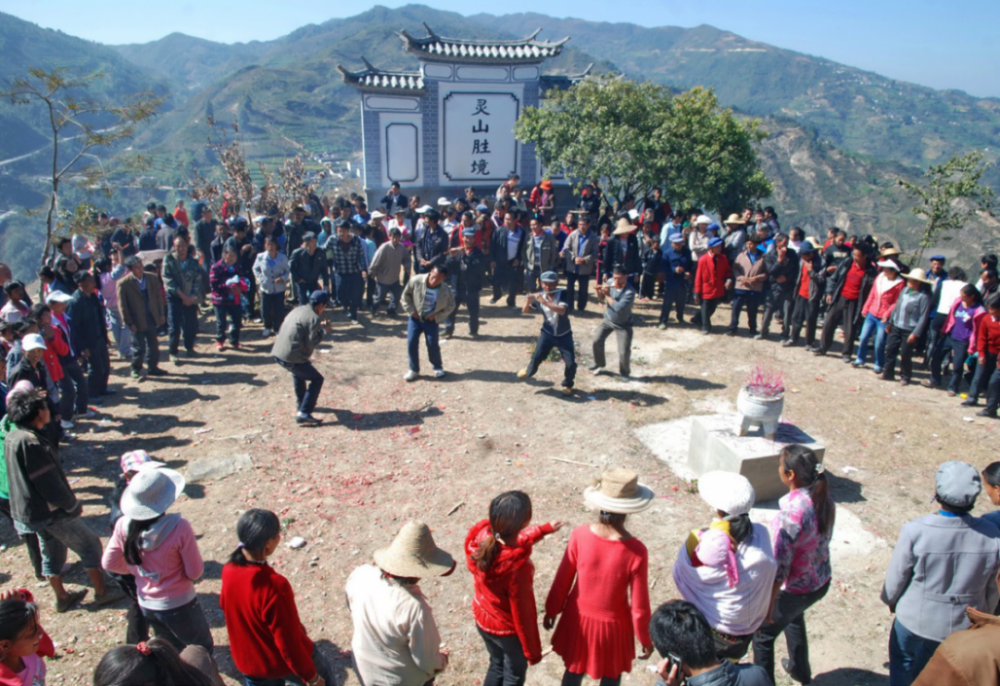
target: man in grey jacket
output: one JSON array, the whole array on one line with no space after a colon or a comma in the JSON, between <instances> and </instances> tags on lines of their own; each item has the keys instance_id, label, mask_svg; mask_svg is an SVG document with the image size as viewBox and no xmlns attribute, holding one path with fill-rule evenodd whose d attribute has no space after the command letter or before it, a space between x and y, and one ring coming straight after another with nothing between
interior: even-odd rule
<instances>
[{"instance_id":1,"label":"man in grey jacket","mask_svg":"<svg viewBox=\"0 0 1000 686\"><path fill-rule=\"evenodd\" d=\"M316 426L322 421L311 416L315 407L324 382L324 377L311 363L310 358L324 336L325 332L322 316L330 300L329 294L321 290L315 290L310 293L308 303L297 307L283 320L272 350L272 354L277 362L293 375L294 388L298 405L296 421L300 426Z\"/></svg>"},{"instance_id":2,"label":"man in grey jacket","mask_svg":"<svg viewBox=\"0 0 1000 686\"><path fill-rule=\"evenodd\" d=\"M439 345L439 323L446 319L455 306L454 296L445 281L448 273L445 265L434 265L428 274L419 274L410 279L405 288L402 295L403 308L409 316L407 333L408 345L409 369L403 379L409 382L416 380L419 375L419 339L423 334L428 350L428 357L434 370L434 377L439 378L445 376Z\"/></svg>"},{"instance_id":3,"label":"man in grey jacket","mask_svg":"<svg viewBox=\"0 0 1000 686\"><path fill-rule=\"evenodd\" d=\"M526 241L525 254L525 276L526 280L525 287L529 293L539 292L540 287L539 278L542 273L554 270L559 255L557 246L552 234L545 231L541 220L533 217L530 221L531 232Z\"/></svg>"},{"instance_id":4,"label":"man in grey jacket","mask_svg":"<svg viewBox=\"0 0 1000 686\"><path fill-rule=\"evenodd\" d=\"M606 365L605 345L607 339L612 333L616 334L619 359L619 368L622 378L627 380L630 375L630 359L633 334L633 306L635 299L635 291L628 283L624 265L619 264L614 267L612 282L597 287L598 300L606 306L604 317L595 330L592 342L594 364L589 368L596 377Z\"/></svg>"},{"instance_id":5,"label":"man in grey jacket","mask_svg":"<svg viewBox=\"0 0 1000 686\"><path fill-rule=\"evenodd\" d=\"M1000 564L1000 532L994 524L972 517L970 513L981 490L979 471L969 464L952 461L941 465L936 474L936 500L939 506L939 513L923 516L904 525L892 557L880 599L897 615L889 637L890 686L909 686L920 673L940 643L954 631L968 628L967 607L991 613L998 603L997 575Z\"/></svg>"}]
</instances>

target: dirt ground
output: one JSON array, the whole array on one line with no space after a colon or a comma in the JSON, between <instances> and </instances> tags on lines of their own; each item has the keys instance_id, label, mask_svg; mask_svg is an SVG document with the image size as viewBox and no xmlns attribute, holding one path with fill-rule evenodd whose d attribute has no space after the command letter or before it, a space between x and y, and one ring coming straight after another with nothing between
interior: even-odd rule
<instances>
[{"instance_id":1,"label":"dirt ground","mask_svg":"<svg viewBox=\"0 0 1000 686\"><path fill-rule=\"evenodd\" d=\"M383 317L351 326L336 312L331 332L315 360L327 378L317 414L327 422L314 430L295 426L291 380L271 359L259 325L246 327L242 351L210 352L214 322L203 322L198 359L163 365L172 375L138 384L129 380L124 362L114 362L114 399L100 408L98 419L78 422L78 437L63 454L66 467L91 527L108 537L106 500L124 452L141 447L181 472L198 459L249 455L253 466L221 479L192 484L175 508L193 523L207 569L197 588L215 634L216 657L229 683L238 683L218 602L221 567L235 546L235 522L245 507L274 509L286 525L286 537L302 536L308 544L298 551L282 546L271 563L292 581L304 625L337 667L339 684L358 684L350 659L351 625L343 594L346 577L412 517L427 521L440 545L460 558L466 529L486 514L489 500L502 489L521 488L532 495L536 521L566 520L571 525L535 547L536 596L542 605L572 527L591 521L580 494L605 464L634 467L659 496L653 509L629 519L629 529L649 547L651 598L655 605L678 596L670 575L677 551L689 529L708 524L709 508L636 435L645 427L732 407L739 386L754 363L764 362L784 372L788 389L784 417L827 444L826 462L839 508L832 592L808 614L815 685L887 684L887 640L892 617L877 599L893 543L903 522L931 511L934 471L941 460L962 459L982 467L994 458L997 423L977 418L942 393L880 381L869 371L853 370L833 354L825 359L751 338L704 337L689 327L656 330L653 305L641 305L633 352L635 383L588 374L590 334L600 315L596 306L572 320L578 347L584 351L576 395L566 399L558 392L562 363L546 363L532 383L517 380L540 327L540 319L484 303L482 337L469 339L463 313L454 339L442 345L448 377L406 383L405 321ZM0 584L32 588L43 607L43 623L58 646L58 658L49 663L50 684L83 684L106 649L125 640L122 608L97 609L88 602L63 616L54 613L51 593L30 574L26 555L7 523L0 526ZM471 577L461 564L454 576L422 583L453 658L438 684L480 684L488 661L470 613ZM529 672L529 685L557 685L562 662L551 654ZM639 661L622 683L643 686L655 680ZM687 450L684 432L662 434L665 452ZM72 587L87 583L78 563L66 579ZM728 308L715 314L716 324L728 320ZM614 337L609 340L609 360L616 361Z\"/></svg>"}]
</instances>

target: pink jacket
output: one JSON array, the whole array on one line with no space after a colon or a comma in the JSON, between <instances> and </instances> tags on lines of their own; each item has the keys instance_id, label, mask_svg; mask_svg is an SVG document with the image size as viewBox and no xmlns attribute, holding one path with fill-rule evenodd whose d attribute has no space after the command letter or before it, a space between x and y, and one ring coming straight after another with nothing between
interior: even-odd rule
<instances>
[{"instance_id":1,"label":"pink jacket","mask_svg":"<svg viewBox=\"0 0 1000 686\"><path fill-rule=\"evenodd\" d=\"M881 320L889 316L899 297L905 284L905 280L899 277L894 281L889 281L884 274L879 274L875 281L874 285L871 289L862 311L862 318L870 314Z\"/></svg>"},{"instance_id":2,"label":"pink jacket","mask_svg":"<svg viewBox=\"0 0 1000 686\"><path fill-rule=\"evenodd\" d=\"M983 318L987 313L983 306L978 306L973 312L973 317L971 331L971 335L969 340L973 342L977 341L978 328ZM949 334L955 323L955 312L957 308L961 303L961 299L959 296L951 305L946 321L942 328L942 334Z\"/></svg>"},{"instance_id":3,"label":"pink jacket","mask_svg":"<svg viewBox=\"0 0 1000 686\"><path fill-rule=\"evenodd\" d=\"M102 565L105 570L124 575L132 574L136 579L139 606L160 611L182 607L196 598L193 581L199 579L205 569L191 524L178 514L167 514L141 535L140 542L142 566L135 566L127 563L124 556L124 548L129 522L127 517L120 517L103 555Z\"/></svg>"}]
</instances>

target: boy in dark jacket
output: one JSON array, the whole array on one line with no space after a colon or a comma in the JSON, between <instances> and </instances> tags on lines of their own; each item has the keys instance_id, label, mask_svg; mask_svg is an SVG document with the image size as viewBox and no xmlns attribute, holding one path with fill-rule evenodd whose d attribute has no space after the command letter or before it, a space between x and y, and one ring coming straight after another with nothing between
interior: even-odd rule
<instances>
[{"instance_id":1,"label":"boy in dark jacket","mask_svg":"<svg viewBox=\"0 0 1000 686\"><path fill-rule=\"evenodd\" d=\"M475 244L477 228L473 226L462 230L463 248L453 249L447 263L448 273L457 276L456 300L455 307L448 316L444 334L445 339L450 339L454 331L457 311L463 303L468 307L470 336L474 337L478 336L479 320L480 292L483 286L487 258Z\"/></svg>"},{"instance_id":2,"label":"boy in dark jacket","mask_svg":"<svg viewBox=\"0 0 1000 686\"><path fill-rule=\"evenodd\" d=\"M660 266L662 254L660 248L658 236L649 236L644 239L641 259L642 263L642 273L640 285L640 299L647 300L654 298L656 282L660 273Z\"/></svg>"},{"instance_id":3,"label":"boy in dark jacket","mask_svg":"<svg viewBox=\"0 0 1000 686\"><path fill-rule=\"evenodd\" d=\"M794 305L791 316L792 322L789 338L783 341L782 346L789 347L798 344L803 322L806 326L806 345L809 350L814 349L816 329L820 308L825 292L826 273L822 265L822 260L814 246L808 242L803 242L799 252L800 265L794 288Z\"/></svg>"},{"instance_id":4,"label":"boy in dark jacket","mask_svg":"<svg viewBox=\"0 0 1000 686\"><path fill-rule=\"evenodd\" d=\"M799 258L797 253L789 247L789 237L783 233L774 237L774 250L765 254L764 259L769 282L765 287L766 304L761 331L756 338L764 339L768 338L770 323L777 312L781 320L781 341L787 340L791 327L791 314L794 303L796 282L799 270Z\"/></svg>"},{"instance_id":5,"label":"boy in dark jacket","mask_svg":"<svg viewBox=\"0 0 1000 686\"><path fill-rule=\"evenodd\" d=\"M675 233L668 236L669 244L663 248L660 269L664 276L664 298L658 328L666 329L670 311L675 308L678 323L684 323L684 310L687 299L688 284L693 270L693 263L691 254L681 233Z\"/></svg>"}]
</instances>

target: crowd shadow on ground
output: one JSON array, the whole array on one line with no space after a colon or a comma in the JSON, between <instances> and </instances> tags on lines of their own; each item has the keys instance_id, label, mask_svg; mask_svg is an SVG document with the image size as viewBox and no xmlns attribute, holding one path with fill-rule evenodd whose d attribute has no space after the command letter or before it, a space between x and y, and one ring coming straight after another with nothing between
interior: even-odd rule
<instances>
[{"instance_id":1,"label":"crowd shadow on ground","mask_svg":"<svg viewBox=\"0 0 1000 686\"><path fill-rule=\"evenodd\" d=\"M357 431L377 431L389 428L422 426L427 418L438 417L444 414L441 409L433 405L429 405L412 410L393 410L358 414L347 409L329 408L315 408L314 415L333 414L338 424L346 428Z\"/></svg>"}]
</instances>

